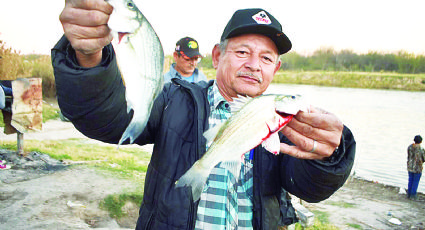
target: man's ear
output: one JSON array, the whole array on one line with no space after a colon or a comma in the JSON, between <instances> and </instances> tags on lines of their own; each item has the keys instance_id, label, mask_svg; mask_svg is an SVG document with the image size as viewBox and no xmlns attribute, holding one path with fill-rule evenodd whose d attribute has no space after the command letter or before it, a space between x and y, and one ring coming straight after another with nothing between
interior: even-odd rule
<instances>
[{"instance_id":1,"label":"man's ear","mask_svg":"<svg viewBox=\"0 0 425 230\"><path fill-rule=\"evenodd\" d=\"M214 69L217 69L218 67L220 57L221 53L221 51L218 44L216 44L213 49L212 52L212 60Z\"/></svg>"},{"instance_id":2,"label":"man's ear","mask_svg":"<svg viewBox=\"0 0 425 230\"><path fill-rule=\"evenodd\" d=\"M276 74L276 73L280 68L282 63L279 57L279 60L277 64L276 63L276 67L274 71L274 74Z\"/></svg>"}]
</instances>

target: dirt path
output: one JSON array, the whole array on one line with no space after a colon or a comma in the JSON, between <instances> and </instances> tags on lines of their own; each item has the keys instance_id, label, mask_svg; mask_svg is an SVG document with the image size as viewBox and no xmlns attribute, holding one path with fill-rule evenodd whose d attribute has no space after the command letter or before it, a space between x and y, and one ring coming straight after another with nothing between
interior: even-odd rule
<instances>
[{"instance_id":1,"label":"dirt path","mask_svg":"<svg viewBox=\"0 0 425 230\"><path fill-rule=\"evenodd\" d=\"M61 170L44 174L32 171L40 176L32 175L33 177L26 180L7 183L7 179L0 184L0 208L1 212L0 223L0 229L42 229L46 230L55 229L90 229L94 228L117 229L134 228L135 219L137 215L137 206L136 213L129 213L133 216L131 223L126 226L120 227L117 221L109 217L108 213L99 208L99 202L104 199L107 195L121 192L134 186L127 181L114 178L89 168L80 166L76 167L66 168ZM10 177L15 179L24 175L20 170L10 170Z\"/></svg>"},{"instance_id":2,"label":"dirt path","mask_svg":"<svg viewBox=\"0 0 425 230\"><path fill-rule=\"evenodd\" d=\"M119 179L89 167L81 166L66 167L44 156L30 155L26 166L0 171L0 229L41 229L45 230L56 229L134 229L135 223L137 219L138 207L127 207L129 216L119 221L110 218L107 213L99 208L99 202L109 194L120 193L127 190L132 190L136 185L125 180ZM425 217L425 197L421 193L420 200L416 202L406 199L404 194L399 194L399 188L392 187L356 179L351 179L344 186L326 201L315 204L301 203L310 210L324 211L330 214L329 222L343 229L424 229ZM85 138L82 134L78 133L70 123L58 121L50 121L44 125L43 133L25 134L24 138L40 140L52 139ZM16 140L16 135L4 135L0 129L0 138ZM396 225L389 222L392 217L398 220L403 224ZM5 159L6 153L0 149L0 159ZM148 145L147 150L152 148ZM42 165L37 166L36 162Z\"/></svg>"},{"instance_id":3,"label":"dirt path","mask_svg":"<svg viewBox=\"0 0 425 230\"><path fill-rule=\"evenodd\" d=\"M82 138L87 138L75 129L71 122L64 122L60 120L50 120L46 123L43 123L43 131L39 132L30 132L24 134L24 139L33 140L50 140L57 139ZM3 129L4 128L0 127L0 139L5 140L16 140L16 134L7 135L3 133Z\"/></svg>"}]
</instances>

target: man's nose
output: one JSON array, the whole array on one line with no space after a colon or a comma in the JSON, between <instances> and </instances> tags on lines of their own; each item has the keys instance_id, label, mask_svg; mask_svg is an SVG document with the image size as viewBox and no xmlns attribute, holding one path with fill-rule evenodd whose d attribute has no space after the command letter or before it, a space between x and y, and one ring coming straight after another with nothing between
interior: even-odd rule
<instances>
[{"instance_id":1,"label":"man's nose","mask_svg":"<svg viewBox=\"0 0 425 230\"><path fill-rule=\"evenodd\" d=\"M245 67L251 69L253 71L260 71L261 69L260 61L260 57L259 57L255 55L251 55L247 60L245 64Z\"/></svg>"}]
</instances>

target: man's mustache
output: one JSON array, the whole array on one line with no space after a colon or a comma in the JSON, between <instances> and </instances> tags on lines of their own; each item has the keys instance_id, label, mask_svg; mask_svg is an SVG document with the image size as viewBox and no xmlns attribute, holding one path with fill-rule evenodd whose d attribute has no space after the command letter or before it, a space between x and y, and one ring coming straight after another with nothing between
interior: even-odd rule
<instances>
[{"instance_id":1,"label":"man's mustache","mask_svg":"<svg viewBox=\"0 0 425 230\"><path fill-rule=\"evenodd\" d=\"M237 76L239 77L240 76L247 76L251 77L255 79L260 83L264 82L263 81L262 77L254 73L250 72L237 72Z\"/></svg>"}]
</instances>

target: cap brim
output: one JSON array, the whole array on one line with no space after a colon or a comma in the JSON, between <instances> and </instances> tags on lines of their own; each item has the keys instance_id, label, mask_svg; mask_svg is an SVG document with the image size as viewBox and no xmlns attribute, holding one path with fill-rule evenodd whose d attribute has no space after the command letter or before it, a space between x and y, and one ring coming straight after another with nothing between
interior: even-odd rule
<instances>
[{"instance_id":1,"label":"cap brim","mask_svg":"<svg viewBox=\"0 0 425 230\"><path fill-rule=\"evenodd\" d=\"M288 37L283 33L275 29L268 26L258 25L246 26L248 25L241 25L241 26L232 30L226 37L222 38L222 40L238 36L245 34L259 34L264 35L270 38L275 44L278 50L279 55L286 53L292 48L292 44Z\"/></svg>"},{"instance_id":2,"label":"cap brim","mask_svg":"<svg viewBox=\"0 0 425 230\"><path fill-rule=\"evenodd\" d=\"M184 54L190 58L196 57L197 56L202 57L202 55L197 51L190 51L188 52L184 52Z\"/></svg>"}]
</instances>

